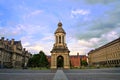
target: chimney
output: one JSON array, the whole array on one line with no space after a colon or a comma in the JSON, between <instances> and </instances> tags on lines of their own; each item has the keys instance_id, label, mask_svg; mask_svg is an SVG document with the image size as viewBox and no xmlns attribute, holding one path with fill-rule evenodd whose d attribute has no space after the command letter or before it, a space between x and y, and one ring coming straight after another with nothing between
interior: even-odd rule
<instances>
[{"instance_id":1,"label":"chimney","mask_svg":"<svg viewBox=\"0 0 120 80\"><path fill-rule=\"evenodd\" d=\"M22 49L25 51L26 49L27 48Z\"/></svg>"},{"instance_id":2,"label":"chimney","mask_svg":"<svg viewBox=\"0 0 120 80\"><path fill-rule=\"evenodd\" d=\"M1 40L4 41L4 37L1 37Z\"/></svg>"},{"instance_id":3,"label":"chimney","mask_svg":"<svg viewBox=\"0 0 120 80\"><path fill-rule=\"evenodd\" d=\"M8 39L6 39L7 45L8 43Z\"/></svg>"},{"instance_id":4,"label":"chimney","mask_svg":"<svg viewBox=\"0 0 120 80\"><path fill-rule=\"evenodd\" d=\"M6 39L7 42L9 39Z\"/></svg>"},{"instance_id":5,"label":"chimney","mask_svg":"<svg viewBox=\"0 0 120 80\"><path fill-rule=\"evenodd\" d=\"M14 40L13 38L11 44L13 45L14 44Z\"/></svg>"}]
</instances>

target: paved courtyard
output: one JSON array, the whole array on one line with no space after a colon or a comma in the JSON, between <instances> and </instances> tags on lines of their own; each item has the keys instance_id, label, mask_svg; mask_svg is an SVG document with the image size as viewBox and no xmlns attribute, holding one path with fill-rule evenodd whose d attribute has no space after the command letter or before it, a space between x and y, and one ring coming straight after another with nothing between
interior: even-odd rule
<instances>
[{"instance_id":1,"label":"paved courtyard","mask_svg":"<svg viewBox=\"0 0 120 80\"><path fill-rule=\"evenodd\" d=\"M46 70L20 70L14 69L16 70L12 69L0 69L0 80L120 80L120 68L110 68L108 69L85 69L79 70L81 69L77 70L78 69L72 70L57 70L57 73L56 71Z\"/></svg>"},{"instance_id":2,"label":"paved courtyard","mask_svg":"<svg viewBox=\"0 0 120 80\"><path fill-rule=\"evenodd\" d=\"M110 69L92 69L78 70L70 70L66 71L68 70L64 71L66 75L68 78L68 80L120 80L120 68L112 68Z\"/></svg>"}]
</instances>

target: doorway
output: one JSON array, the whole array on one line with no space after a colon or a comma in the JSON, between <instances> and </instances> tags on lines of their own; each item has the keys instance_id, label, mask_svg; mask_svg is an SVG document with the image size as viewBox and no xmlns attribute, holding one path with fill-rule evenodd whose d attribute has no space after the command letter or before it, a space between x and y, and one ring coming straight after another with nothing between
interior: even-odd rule
<instances>
[{"instance_id":1,"label":"doorway","mask_svg":"<svg viewBox=\"0 0 120 80\"><path fill-rule=\"evenodd\" d=\"M61 55L57 57L57 68L63 68L64 66L64 60L63 55L62 57Z\"/></svg>"}]
</instances>

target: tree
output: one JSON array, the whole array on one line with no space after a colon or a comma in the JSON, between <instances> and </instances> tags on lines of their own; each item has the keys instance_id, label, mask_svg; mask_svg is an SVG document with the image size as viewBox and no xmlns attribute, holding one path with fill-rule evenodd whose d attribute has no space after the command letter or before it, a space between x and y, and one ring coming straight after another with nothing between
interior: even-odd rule
<instances>
[{"instance_id":1,"label":"tree","mask_svg":"<svg viewBox=\"0 0 120 80\"><path fill-rule=\"evenodd\" d=\"M34 54L32 58L29 59L28 63L28 67L47 67L48 65L48 61L46 56L44 52L42 51L40 51L39 54Z\"/></svg>"},{"instance_id":2,"label":"tree","mask_svg":"<svg viewBox=\"0 0 120 80\"><path fill-rule=\"evenodd\" d=\"M87 61L83 60L81 62L82 67L83 66L87 66L88 65Z\"/></svg>"},{"instance_id":3,"label":"tree","mask_svg":"<svg viewBox=\"0 0 120 80\"><path fill-rule=\"evenodd\" d=\"M49 65L48 60L44 52L42 51L39 52L40 57L39 66L42 67L47 67Z\"/></svg>"}]
</instances>

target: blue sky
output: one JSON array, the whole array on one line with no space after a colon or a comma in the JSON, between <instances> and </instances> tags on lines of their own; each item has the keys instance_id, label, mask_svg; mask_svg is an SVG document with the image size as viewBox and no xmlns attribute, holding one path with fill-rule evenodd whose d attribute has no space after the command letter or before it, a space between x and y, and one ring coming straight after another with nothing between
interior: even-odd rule
<instances>
[{"instance_id":1,"label":"blue sky","mask_svg":"<svg viewBox=\"0 0 120 80\"><path fill-rule=\"evenodd\" d=\"M42 50L48 55L52 54L50 52L52 49L54 42L54 33L57 28L57 25L60 20L63 24L63 27L66 32L67 33L66 38L67 45L71 52L69 53L72 55L76 55L78 51L81 54L87 54L90 50L101 46L119 37L120 37L120 0L50 0L0 0L0 37L4 36L6 38L10 39L14 38L16 40L21 40L22 42L23 47L24 47L29 51L33 53L37 53L41 50Z\"/></svg>"}]
</instances>

